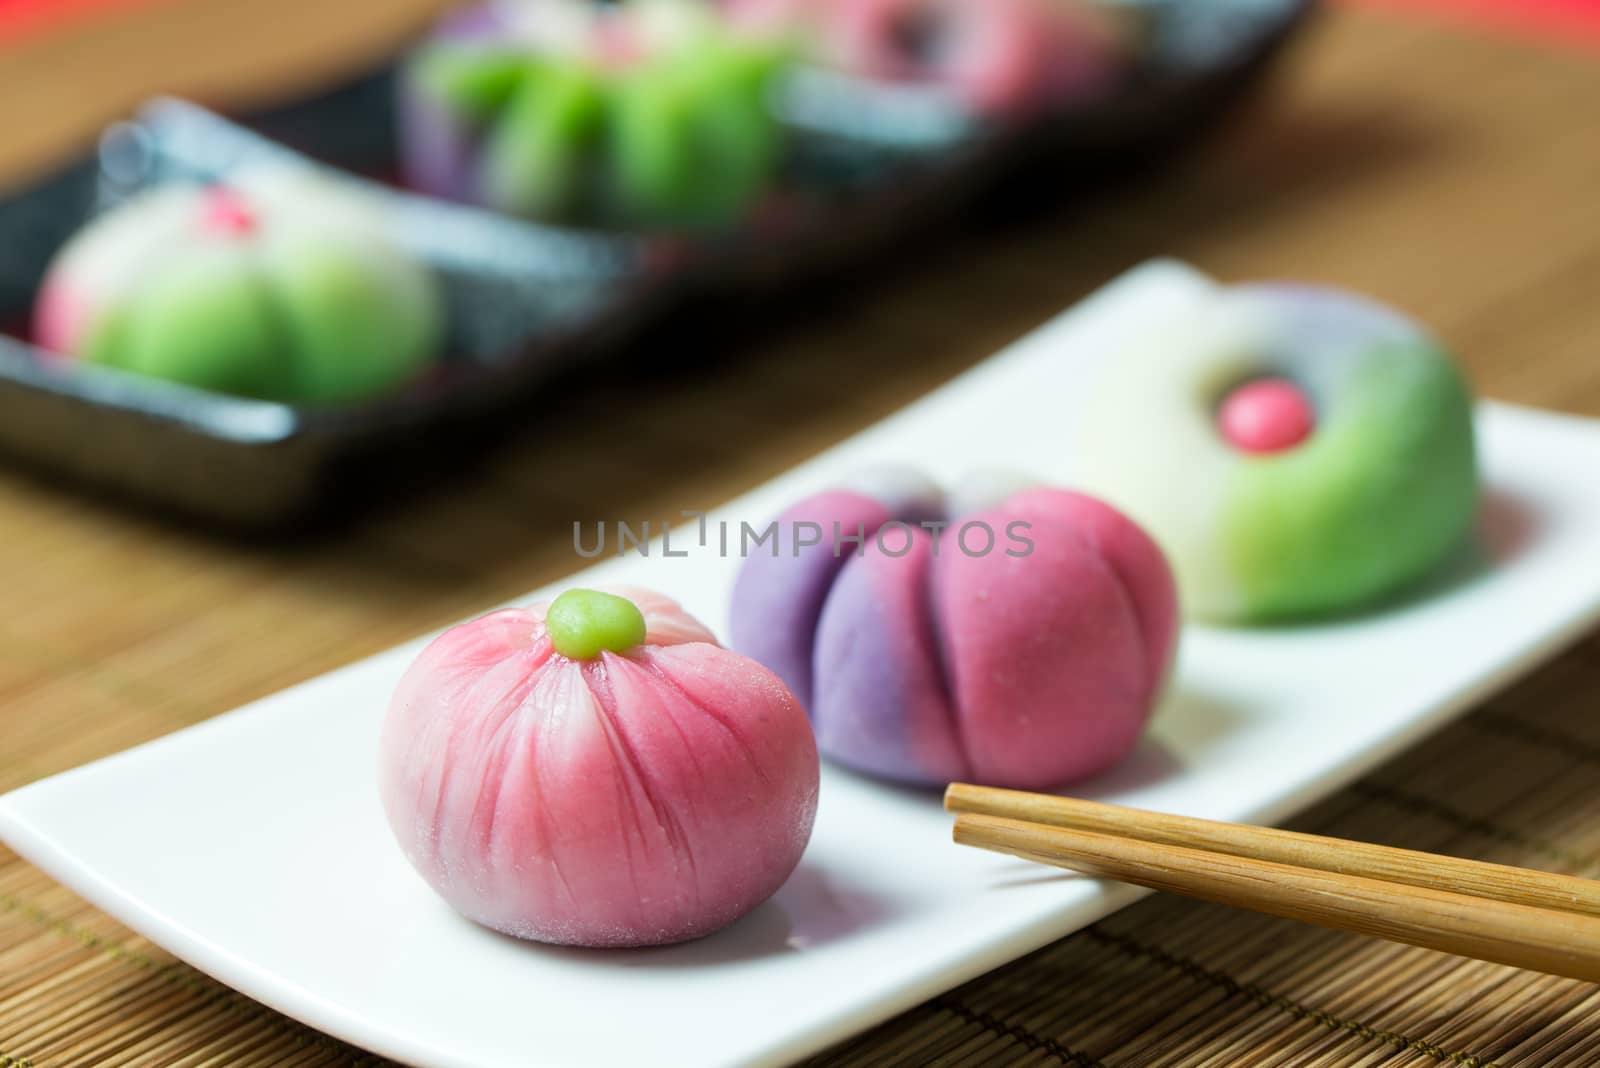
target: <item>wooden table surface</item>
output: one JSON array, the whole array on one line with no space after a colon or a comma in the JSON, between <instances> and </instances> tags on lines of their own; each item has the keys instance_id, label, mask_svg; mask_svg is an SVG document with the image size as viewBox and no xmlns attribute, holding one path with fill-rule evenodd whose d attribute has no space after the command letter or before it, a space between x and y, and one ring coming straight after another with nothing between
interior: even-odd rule
<instances>
[{"instance_id":1,"label":"wooden table surface","mask_svg":"<svg viewBox=\"0 0 1600 1068\"><path fill-rule=\"evenodd\" d=\"M1453 344L1487 396L1600 416L1600 64L1588 57L1375 12L1337 11L1318 22L1274 87L1216 137L1167 166L1086 201L1014 223L960 227L893 272L857 282L810 313L784 315L780 329L718 334L691 375L646 367L580 384L529 417L527 431L461 470L458 477L315 537L281 545L237 544L107 505L0 467L0 791L178 729L553 580L578 566L569 537L573 519L663 519L731 497L915 398L1147 256L1178 255L1226 279L1297 276L1365 289L1421 316ZM215 986L0 849L0 1066L200 1063L346 1064L357 1055ZM39 81L25 101L0 93L8 130L0 167L26 170L74 139L39 118L59 112L97 120L152 79L182 73L183 56L78 67L35 57L0 61L0 85L21 70ZM1287 1054L1254 1015L1240 1013L1213 1063L1432 1064L1453 1048L1427 1039L1428 1028L1451 1026L1401 983L1380 1012L1415 1020L1411 1046L1387 1041L1382 1023L1345 1028L1340 1043ZM1509 701L1561 700L1591 720L1600 700L1600 645L1591 640L1514 692ZM1060 1038L1014 1026L999 1033L1012 1051L1047 1062L1125 1064L1112 1045L1064 1059ZM219 4L283 14L251 30L252 48L294 31L292 13L328 16L362 4ZM245 64L193 54L194 82L225 98ZM384 48L416 23L416 4L376 34ZM1065 953L1125 936L1099 929L1063 943ZM1568 849L1576 869L1594 857L1600 836L1591 837ZM1315 942L1330 973L1346 966L1334 943ZM321 77L317 57L273 77ZM1344 1019L1299 996L1309 1019ZM1505 1028L1526 1024L1525 1012L1506 1008ZM1497 1063L1600 1063L1531 1059Z\"/></svg>"}]
</instances>

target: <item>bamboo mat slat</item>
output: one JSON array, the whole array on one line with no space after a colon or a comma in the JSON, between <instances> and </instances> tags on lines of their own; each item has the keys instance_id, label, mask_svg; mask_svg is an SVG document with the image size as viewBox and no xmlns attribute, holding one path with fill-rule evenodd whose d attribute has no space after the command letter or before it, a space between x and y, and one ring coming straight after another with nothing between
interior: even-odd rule
<instances>
[{"instance_id":1,"label":"bamboo mat slat","mask_svg":"<svg viewBox=\"0 0 1600 1068\"><path fill-rule=\"evenodd\" d=\"M576 567L568 539L573 519L663 520L728 498L901 406L1147 256L1175 253L1227 278L1300 275L1374 291L1424 317L1457 347L1486 394L1600 416L1600 303L1594 297L1600 250L1600 64L1570 55L1363 10L1327 16L1274 93L1178 164L1044 216L952 229L896 271L786 312L776 330L705 323L706 349L577 382L507 444L472 461L452 479L318 538L279 546L236 544L128 514L0 468L0 789L7 789L185 726L554 579ZM810 1068L872 1066L1474 1066L1600 1065L1600 988L1177 900L1152 898L810 1060ZM0 848L0 1068L346 1066L381 1063L214 984ZM1591 635L1546 668L1294 821L1304 830L1600 876L1600 640ZM34 88L33 101L66 100L85 117L138 89L145 61ZM35 122L0 157L0 167L33 161L46 142ZM192 77L226 95L226 66L209 55ZM38 57L0 64L0 82L57 66ZM293 5L261 33L303 34L306 28ZM388 7L392 35L416 14Z\"/></svg>"}]
</instances>

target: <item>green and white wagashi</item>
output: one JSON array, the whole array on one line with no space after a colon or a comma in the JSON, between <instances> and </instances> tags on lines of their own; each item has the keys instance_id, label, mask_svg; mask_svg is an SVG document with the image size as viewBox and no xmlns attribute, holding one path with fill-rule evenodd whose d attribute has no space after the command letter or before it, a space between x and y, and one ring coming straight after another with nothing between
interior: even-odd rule
<instances>
[{"instance_id":1,"label":"green and white wagashi","mask_svg":"<svg viewBox=\"0 0 1600 1068\"><path fill-rule=\"evenodd\" d=\"M1157 538L1174 565L1186 614L1218 622L1262 622L1363 609L1419 580L1463 543L1474 519L1480 489L1469 388L1448 353L1418 325L1391 309L1345 291L1308 285L1266 284L1213 289L1107 358L1074 407L1068 433L1074 484L1126 510Z\"/></svg>"}]
</instances>

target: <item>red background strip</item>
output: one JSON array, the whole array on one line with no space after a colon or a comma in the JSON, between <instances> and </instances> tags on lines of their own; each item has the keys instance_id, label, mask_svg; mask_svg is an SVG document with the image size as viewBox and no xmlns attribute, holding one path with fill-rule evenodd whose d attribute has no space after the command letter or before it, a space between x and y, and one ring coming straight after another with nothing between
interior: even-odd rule
<instances>
[{"instance_id":1,"label":"red background strip","mask_svg":"<svg viewBox=\"0 0 1600 1068\"><path fill-rule=\"evenodd\" d=\"M47 33L73 23L106 14L143 7L155 6L168 0L0 0L0 47L38 34Z\"/></svg>"},{"instance_id":2,"label":"red background strip","mask_svg":"<svg viewBox=\"0 0 1600 1068\"><path fill-rule=\"evenodd\" d=\"M1600 49L1600 0L1341 0L1353 6L1420 11L1471 21L1495 29L1537 37L1548 41Z\"/></svg>"},{"instance_id":3,"label":"red background strip","mask_svg":"<svg viewBox=\"0 0 1600 1068\"><path fill-rule=\"evenodd\" d=\"M1349 4L1379 8L1422 10L1475 20L1492 26L1600 48L1600 0L1340 0ZM166 3L171 0L0 0L0 46L100 15Z\"/></svg>"}]
</instances>

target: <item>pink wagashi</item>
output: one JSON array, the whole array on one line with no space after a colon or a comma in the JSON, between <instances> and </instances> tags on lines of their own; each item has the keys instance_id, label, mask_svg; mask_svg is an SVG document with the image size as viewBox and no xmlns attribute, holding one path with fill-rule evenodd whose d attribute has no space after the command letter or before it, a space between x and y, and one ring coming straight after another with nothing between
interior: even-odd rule
<instances>
[{"instance_id":1,"label":"pink wagashi","mask_svg":"<svg viewBox=\"0 0 1600 1068\"><path fill-rule=\"evenodd\" d=\"M819 785L818 757L811 730L796 698L769 670L718 645L705 628L660 594L630 589L608 593L576 589L549 603L495 612L445 632L423 651L397 687L383 731L380 752L380 794L391 826L409 862L448 903L472 920L514 936L570 946L623 947L674 943L708 934L736 920L773 895L797 865L811 833Z\"/></svg>"}]
</instances>

